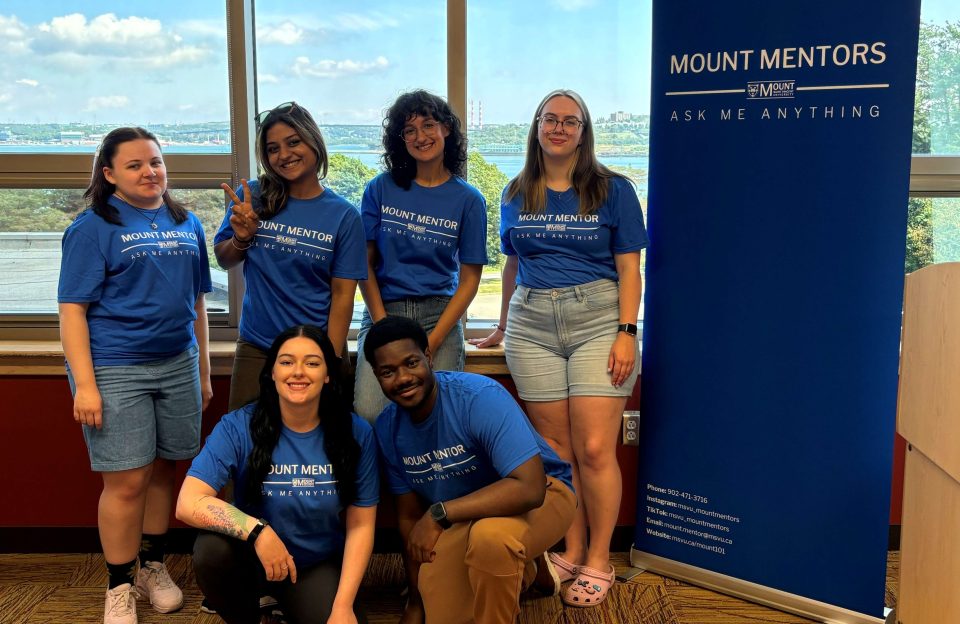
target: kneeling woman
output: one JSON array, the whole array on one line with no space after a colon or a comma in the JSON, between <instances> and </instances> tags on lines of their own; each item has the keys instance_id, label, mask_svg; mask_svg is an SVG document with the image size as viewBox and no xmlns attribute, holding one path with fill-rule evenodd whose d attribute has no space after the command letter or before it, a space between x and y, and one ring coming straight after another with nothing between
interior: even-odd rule
<instances>
[{"instance_id":1,"label":"kneeling woman","mask_svg":"<svg viewBox=\"0 0 960 624\"><path fill-rule=\"evenodd\" d=\"M339 366L330 340L318 327L298 326L282 332L272 343L260 376L260 400L224 416L191 466L177 501L177 517L191 526L208 530L199 534L193 554L197 582L211 606L227 623L259 623L258 597L265 592L277 598L288 622L357 622L353 604L372 550L379 488L376 445L370 425L351 413L341 391ZM231 477L235 482L235 507L216 496Z\"/></svg>"}]
</instances>

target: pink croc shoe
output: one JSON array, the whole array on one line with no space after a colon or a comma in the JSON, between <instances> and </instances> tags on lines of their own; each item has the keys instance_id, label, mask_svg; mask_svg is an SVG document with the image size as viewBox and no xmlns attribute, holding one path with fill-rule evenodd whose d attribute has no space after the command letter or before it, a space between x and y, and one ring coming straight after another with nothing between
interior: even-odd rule
<instances>
[{"instance_id":1,"label":"pink croc shoe","mask_svg":"<svg viewBox=\"0 0 960 624\"><path fill-rule=\"evenodd\" d=\"M596 569L584 566L579 566L579 571L573 583L567 587L562 597L564 604L576 607L589 607L598 605L604 600L615 581L615 568L610 564L608 574Z\"/></svg>"},{"instance_id":2,"label":"pink croc shoe","mask_svg":"<svg viewBox=\"0 0 960 624\"><path fill-rule=\"evenodd\" d=\"M561 583L568 581L576 577L579 571L579 566L571 563L557 553L551 552L546 554L555 568L558 576Z\"/></svg>"}]
</instances>

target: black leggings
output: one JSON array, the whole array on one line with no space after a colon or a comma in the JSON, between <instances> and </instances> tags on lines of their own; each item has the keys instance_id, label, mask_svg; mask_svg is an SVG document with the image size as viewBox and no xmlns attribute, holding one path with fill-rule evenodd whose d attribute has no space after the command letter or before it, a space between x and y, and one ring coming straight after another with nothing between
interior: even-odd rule
<instances>
[{"instance_id":1,"label":"black leggings","mask_svg":"<svg viewBox=\"0 0 960 624\"><path fill-rule=\"evenodd\" d=\"M224 621L230 624L260 624L259 599L260 595L270 595L277 599L287 621L291 624L324 624L328 619L339 583L341 560L324 561L307 568L297 568L298 578L295 585L288 580L270 583L251 544L221 534L201 531L194 546L193 563L197 583L210 605ZM366 623L366 618L354 605L359 622Z\"/></svg>"}]
</instances>

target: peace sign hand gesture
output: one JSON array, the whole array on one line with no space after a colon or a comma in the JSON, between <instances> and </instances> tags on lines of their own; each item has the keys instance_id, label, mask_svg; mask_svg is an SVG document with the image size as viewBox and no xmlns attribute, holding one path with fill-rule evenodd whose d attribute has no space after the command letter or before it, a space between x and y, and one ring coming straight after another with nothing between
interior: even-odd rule
<instances>
[{"instance_id":1,"label":"peace sign hand gesture","mask_svg":"<svg viewBox=\"0 0 960 624\"><path fill-rule=\"evenodd\" d=\"M231 207L232 214L229 219L232 228L236 237L244 242L250 240L256 235L259 219L252 206L252 195L246 179L241 179L245 199L240 199L228 184L220 184L227 196L234 203Z\"/></svg>"}]
</instances>

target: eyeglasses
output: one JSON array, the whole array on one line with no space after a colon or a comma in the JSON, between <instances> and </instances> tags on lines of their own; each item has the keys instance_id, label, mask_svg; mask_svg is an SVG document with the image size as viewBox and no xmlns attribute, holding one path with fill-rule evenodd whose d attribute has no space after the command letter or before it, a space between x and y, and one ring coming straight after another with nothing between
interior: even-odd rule
<instances>
[{"instance_id":1,"label":"eyeglasses","mask_svg":"<svg viewBox=\"0 0 960 624\"><path fill-rule=\"evenodd\" d=\"M555 132L560 125L564 134L574 134L583 125L582 121L575 117L565 117L562 120L553 115L543 115L538 118L539 123L544 132L549 133Z\"/></svg>"},{"instance_id":2,"label":"eyeglasses","mask_svg":"<svg viewBox=\"0 0 960 624\"><path fill-rule=\"evenodd\" d=\"M441 123L434 121L424 121L420 128L424 135L431 138L436 137ZM407 126L400 131L399 135L405 143L409 143L413 142L417 139L418 133L418 129L413 126Z\"/></svg>"},{"instance_id":3,"label":"eyeglasses","mask_svg":"<svg viewBox=\"0 0 960 624\"><path fill-rule=\"evenodd\" d=\"M280 104L273 108L259 113L254 119L257 130L270 116L276 113L279 114L288 112L300 108L296 102L292 101Z\"/></svg>"}]
</instances>

